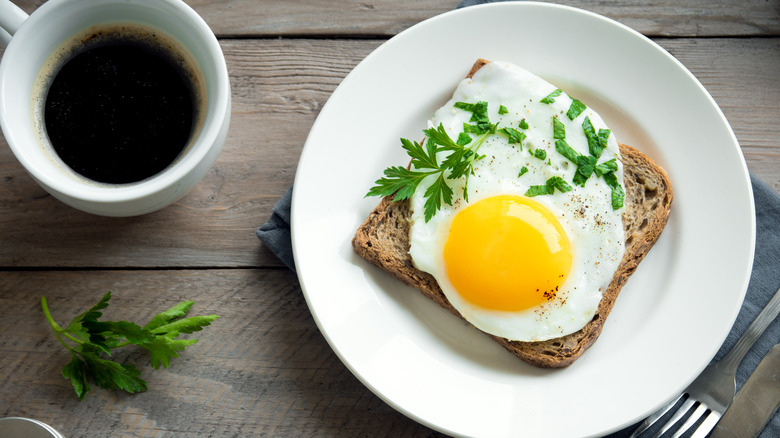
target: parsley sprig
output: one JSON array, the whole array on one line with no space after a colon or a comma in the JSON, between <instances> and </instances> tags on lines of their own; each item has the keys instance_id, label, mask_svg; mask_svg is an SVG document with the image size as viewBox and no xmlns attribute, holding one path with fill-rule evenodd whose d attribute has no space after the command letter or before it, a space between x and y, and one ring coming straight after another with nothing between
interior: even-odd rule
<instances>
[{"instance_id":1,"label":"parsley sprig","mask_svg":"<svg viewBox=\"0 0 780 438\"><path fill-rule=\"evenodd\" d=\"M387 168L384 172L384 177L377 180L366 196L389 196L395 194L394 201L409 199L423 180L429 176L435 176L435 180L426 190L424 196L426 200L424 206L425 221L429 221L444 203L451 206L453 191L446 181L462 177L466 180L463 191L464 198L468 199L467 186L469 176L474 173L474 163L484 157L478 154L478 150L490 132L486 132L474 141L469 135L460 135L458 141L453 141L446 132L442 124L436 128L430 128L423 131L427 139L420 143L401 138L402 145L412 159L410 169L398 166ZM446 158L439 163L438 156L439 152L449 152Z\"/></svg>"},{"instance_id":2,"label":"parsley sprig","mask_svg":"<svg viewBox=\"0 0 780 438\"><path fill-rule=\"evenodd\" d=\"M378 180L365 196L389 196L394 194L394 202L410 198L423 180L431 175L435 176L435 181L425 190L424 216L427 223L444 203L452 205L453 191L447 181L464 178L463 193L464 200L468 201L468 180L470 175L474 174L474 164L485 156L477 153L488 136L497 133L497 125L490 122L488 114L488 102L481 101L476 103L456 102L455 107L472 113L468 123L464 123L463 130L456 141L451 139L441 123L438 127L422 130L427 139L420 143L401 138L402 145L412 159L410 168L395 166L384 170L384 177ZM501 130L501 134L509 136L510 142L521 143L525 135L513 129L511 131ZM439 153L448 153L440 163L438 157ZM475 140L472 135L479 136Z\"/></svg>"},{"instance_id":3,"label":"parsley sprig","mask_svg":"<svg viewBox=\"0 0 780 438\"><path fill-rule=\"evenodd\" d=\"M147 391L146 382L140 378L140 371L133 364L121 364L108 359L113 350L132 344L150 351L151 366L158 370L161 365L165 368L169 367L171 358L179 357L177 353L197 342L197 339L177 339L181 333L192 333L201 329L220 317L216 315L185 317L194 301L184 301L155 316L143 328L129 321L99 321L103 309L107 308L112 294L109 290L98 303L83 313L73 318L64 329L52 319L45 296L41 298L42 309L58 340L71 353L71 360L61 371L63 377L69 379L79 399L83 401L90 390L89 377L100 388L122 390L131 393Z\"/></svg>"}]
</instances>

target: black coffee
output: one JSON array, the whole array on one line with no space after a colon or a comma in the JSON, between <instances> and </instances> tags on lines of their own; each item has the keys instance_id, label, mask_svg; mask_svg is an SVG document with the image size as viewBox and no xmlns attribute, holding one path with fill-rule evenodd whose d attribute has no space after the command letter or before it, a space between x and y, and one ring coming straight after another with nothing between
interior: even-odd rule
<instances>
[{"instance_id":1,"label":"black coffee","mask_svg":"<svg viewBox=\"0 0 780 438\"><path fill-rule=\"evenodd\" d=\"M193 130L195 104L193 86L179 63L163 50L134 41L110 38L77 54L64 63L49 85L44 108L44 118L47 135L52 146L64 163L82 176L98 182L122 184L140 181L161 172L175 160L187 144Z\"/></svg>"}]
</instances>

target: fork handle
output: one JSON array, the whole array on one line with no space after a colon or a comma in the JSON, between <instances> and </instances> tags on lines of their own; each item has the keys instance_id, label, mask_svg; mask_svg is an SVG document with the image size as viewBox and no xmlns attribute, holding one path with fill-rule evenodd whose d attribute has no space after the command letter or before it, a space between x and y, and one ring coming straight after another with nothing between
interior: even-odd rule
<instances>
[{"instance_id":1,"label":"fork handle","mask_svg":"<svg viewBox=\"0 0 780 438\"><path fill-rule=\"evenodd\" d=\"M743 334L734 346L721 361L721 365L728 369L735 372L745 355L769 325L777 316L780 312L780 289L778 289L772 298Z\"/></svg>"}]
</instances>

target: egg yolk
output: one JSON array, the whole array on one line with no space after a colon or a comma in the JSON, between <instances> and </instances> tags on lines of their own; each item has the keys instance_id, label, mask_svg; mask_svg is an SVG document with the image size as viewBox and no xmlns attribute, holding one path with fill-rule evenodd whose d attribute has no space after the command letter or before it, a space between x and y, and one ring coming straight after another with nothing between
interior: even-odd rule
<instances>
[{"instance_id":1,"label":"egg yolk","mask_svg":"<svg viewBox=\"0 0 780 438\"><path fill-rule=\"evenodd\" d=\"M531 308L554 298L570 271L573 257L569 240L561 224L545 206L526 196L502 195L482 200L464 209L455 216L444 249L444 257L447 275L454 287L464 299L481 308L505 311L517 311Z\"/></svg>"}]
</instances>

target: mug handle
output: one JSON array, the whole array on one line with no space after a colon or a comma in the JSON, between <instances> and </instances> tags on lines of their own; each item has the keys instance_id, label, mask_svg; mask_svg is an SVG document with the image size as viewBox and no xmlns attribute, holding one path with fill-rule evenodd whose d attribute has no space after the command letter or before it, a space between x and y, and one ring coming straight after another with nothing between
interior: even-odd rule
<instances>
[{"instance_id":1,"label":"mug handle","mask_svg":"<svg viewBox=\"0 0 780 438\"><path fill-rule=\"evenodd\" d=\"M11 38L28 16L24 11L9 0L0 0L0 44L7 46Z\"/></svg>"}]
</instances>

